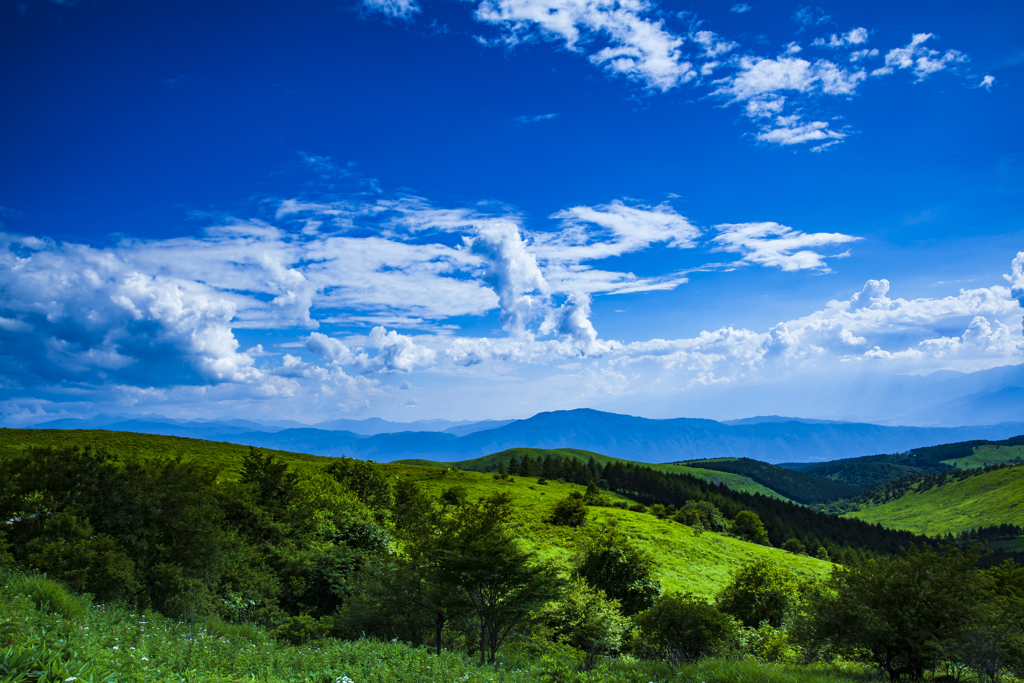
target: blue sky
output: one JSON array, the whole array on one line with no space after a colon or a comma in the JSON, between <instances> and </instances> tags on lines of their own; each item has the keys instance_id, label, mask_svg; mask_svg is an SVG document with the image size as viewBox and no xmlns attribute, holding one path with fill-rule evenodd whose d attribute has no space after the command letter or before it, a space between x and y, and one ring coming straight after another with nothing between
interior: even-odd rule
<instances>
[{"instance_id":1,"label":"blue sky","mask_svg":"<svg viewBox=\"0 0 1024 683\"><path fill-rule=\"evenodd\" d=\"M745 387L797 382L819 388L814 417L842 417L836 400L851 382L946 370L969 372L1024 362L1020 300L1024 286L1024 143L1021 132L1024 6L1017 2L769 3L572 0L364 0L360 2L228 3L4 0L0 5L0 420L9 425L102 412L198 417L464 419L524 417L542 410L595 406L652 415L659 401L688 396L695 416L708 386L737 393L734 407L709 409L699 417L743 418ZM771 412L798 410L781 399Z\"/></svg>"}]
</instances>

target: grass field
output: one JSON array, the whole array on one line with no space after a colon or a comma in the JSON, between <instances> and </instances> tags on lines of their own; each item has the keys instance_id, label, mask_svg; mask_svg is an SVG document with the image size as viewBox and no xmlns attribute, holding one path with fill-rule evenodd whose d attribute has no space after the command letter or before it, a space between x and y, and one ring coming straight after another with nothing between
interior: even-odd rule
<instances>
[{"instance_id":1,"label":"grass field","mask_svg":"<svg viewBox=\"0 0 1024 683\"><path fill-rule=\"evenodd\" d=\"M868 506L846 515L871 523L880 523L886 527L934 536L1007 523L1018 525L1024 524L1024 466L1015 466L971 476L959 481L948 482L923 492L913 491L884 504Z\"/></svg>"},{"instance_id":2,"label":"grass field","mask_svg":"<svg viewBox=\"0 0 1024 683\"><path fill-rule=\"evenodd\" d=\"M557 501L574 491L584 491L582 486L553 482L543 485L537 484L537 479L514 477L510 481L497 479L491 474L393 463L381 466L395 478L408 478L434 494L452 486L466 486L471 498L485 497L498 490L513 495L522 537L543 556L562 561L568 560L579 537L600 526L614 527L629 536L656 558L661 581L664 589L687 591L706 598L714 597L742 565L763 558L789 568L801 577L822 576L830 572L831 564L805 555L796 555L709 532L698 534L690 527L668 520L660 520L653 515L612 508L591 508L588 525L577 530L553 526L544 522Z\"/></svg>"},{"instance_id":3,"label":"grass field","mask_svg":"<svg viewBox=\"0 0 1024 683\"><path fill-rule=\"evenodd\" d=\"M573 457L586 463L592 456L601 467L610 462L632 462L592 452L576 449L551 449L515 448L479 458L455 462L437 462L426 460L402 460L397 462L401 464L413 464L422 466L486 472L497 471L499 459L507 462L513 457L519 459L528 454L532 459L543 458L549 454L562 459ZM677 474L687 474L717 485L723 483L732 490L746 493L759 494L790 502L789 499L746 476L713 470L675 464L641 463L646 466L659 471Z\"/></svg>"},{"instance_id":4,"label":"grass field","mask_svg":"<svg viewBox=\"0 0 1024 683\"><path fill-rule=\"evenodd\" d=\"M959 469L970 469L1011 462L1019 458L1024 458L1024 446L977 446L969 457L941 461Z\"/></svg>"}]
</instances>

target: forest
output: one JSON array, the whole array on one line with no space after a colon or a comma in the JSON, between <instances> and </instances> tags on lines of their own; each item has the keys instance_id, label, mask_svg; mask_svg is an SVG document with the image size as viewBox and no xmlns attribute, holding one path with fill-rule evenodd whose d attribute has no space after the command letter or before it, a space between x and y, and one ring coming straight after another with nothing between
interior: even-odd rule
<instances>
[{"instance_id":1,"label":"forest","mask_svg":"<svg viewBox=\"0 0 1024 683\"><path fill-rule=\"evenodd\" d=\"M580 532L572 557L560 562L527 541L513 494L499 489L477 496L460 484L444 485L446 470L434 471L442 487L428 490L409 477L392 477L385 466L346 458L324 459L297 469L274 454L251 448L232 464L67 446L8 449L0 453L0 584L0 681L99 680L289 680L346 682L368 680L646 681L687 680L922 680L949 676L989 681L1024 675L1024 569L1010 561L980 570L977 550L923 544L915 537L825 515L764 496L741 495L696 479L629 465L557 460L502 462L498 473L473 475L499 484L517 478L543 489L547 480L578 480L577 489L553 503L543 525ZM624 513L765 545L842 560L827 576L800 575L781 562L754 560L741 567L712 599L662 587L656 558L614 526L594 523L595 510L628 506Z\"/></svg>"}]
</instances>

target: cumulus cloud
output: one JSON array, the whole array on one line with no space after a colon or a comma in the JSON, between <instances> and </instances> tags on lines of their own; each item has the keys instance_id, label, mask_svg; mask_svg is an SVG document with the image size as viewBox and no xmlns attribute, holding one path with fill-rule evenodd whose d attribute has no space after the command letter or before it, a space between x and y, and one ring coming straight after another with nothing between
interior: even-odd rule
<instances>
[{"instance_id":1,"label":"cumulus cloud","mask_svg":"<svg viewBox=\"0 0 1024 683\"><path fill-rule=\"evenodd\" d=\"M897 69L912 69L919 81L954 64L967 61L967 56L956 50L947 50L944 54L926 47L925 43L935 36L929 33L920 33L913 35L910 43L906 47L892 49L885 55L884 66L870 72L874 76L878 76L891 74Z\"/></svg>"},{"instance_id":2,"label":"cumulus cloud","mask_svg":"<svg viewBox=\"0 0 1024 683\"><path fill-rule=\"evenodd\" d=\"M866 28L860 27L852 30L844 34L832 34L828 40L822 38L818 38L813 41L811 45L820 46L826 46L832 48L842 48L862 44L867 42L869 38L869 33Z\"/></svg>"},{"instance_id":3,"label":"cumulus cloud","mask_svg":"<svg viewBox=\"0 0 1024 683\"><path fill-rule=\"evenodd\" d=\"M715 226L721 232L712 240L723 251L742 254L743 261L754 264L780 268L785 271L816 269L826 272L830 270L824 260L825 256L815 250L822 247L849 243L862 238L838 233L820 233L808 234L774 222L723 224Z\"/></svg>"},{"instance_id":4,"label":"cumulus cloud","mask_svg":"<svg viewBox=\"0 0 1024 683\"><path fill-rule=\"evenodd\" d=\"M994 84L996 79L992 75L987 75L983 77L979 87L984 88L987 90L991 90L991 89Z\"/></svg>"}]
</instances>

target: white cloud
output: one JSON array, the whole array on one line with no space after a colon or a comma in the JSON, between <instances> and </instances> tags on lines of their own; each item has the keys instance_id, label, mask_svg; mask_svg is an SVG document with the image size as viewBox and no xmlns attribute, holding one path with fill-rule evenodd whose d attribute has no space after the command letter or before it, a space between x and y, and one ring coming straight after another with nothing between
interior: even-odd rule
<instances>
[{"instance_id":1,"label":"white cloud","mask_svg":"<svg viewBox=\"0 0 1024 683\"><path fill-rule=\"evenodd\" d=\"M808 27L827 23L831 20L831 16L826 14L821 8L813 8L808 6L797 9L792 16L793 20L804 27Z\"/></svg>"},{"instance_id":2,"label":"white cloud","mask_svg":"<svg viewBox=\"0 0 1024 683\"><path fill-rule=\"evenodd\" d=\"M734 13L741 14L751 11L753 8L749 5L745 3L740 3L733 5L729 10Z\"/></svg>"},{"instance_id":3,"label":"white cloud","mask_svg":"<svg viewBox=\"0 0 1024 683\"><path fill-rule=\"evenodd\" d=\"M712 240L722 251L742 254L744 261L755 264L780 268L785 271L817 269L828 273L829 269L824 260L826 256L814 250L822 247L849 243L862 238L836 233L805 233L774 222L723 224L715 226L721 233Z\"/></svg>"},{"instance_id":4,"label":"white cloud","mask_svg":"<svg viewBox=\"0 0 1024 683\"><path fill-rule=\"evenodd\" d=\"M399 334L393 330L389 332L383 327L378 326L373 328L369 336L369 344L377 350L377 356L367 363L363 371L410 373L419 366L425 366L432 363L436 355L435 351L419 344L411 337Z\"/></svg>"},{"instance_id":5,"label":"white cloud","mask_svg":"<svg viewBox=\"0 0 1024 683\"><path fill-rule=\"evenodd\" d=\"M813 141L823 141L828 140L839 141L845 138L845 134L830 129L828 122L815 121L801 124L799 115L785 117L780 116L775 119L773 127L766 127L757 136L757 140L783 145L798 144Z\"/></svg>"},{"instance_id":6,"label":"white cloud","mask_svg":"<svg viewBox=\"0 0 1024 683\"><path fill-rule=\"evenodd\" d=\"M813 41L811 45L820 46L826 46L832 48L844 48L850 46L863 44L867 42L869 38L869 31L862 27L853 29L845 34L832 34L827 41L823 38L818 38Z\"/></svg>"},{"instance_id":7,"label":"white cloud","mask_svg":"<svg viewBox=\"0 0 1024 683\"><path fill-rule=\"evenodd\" d=\"M723 39L712 31L704 30L693 33L690 37L693 41L701 46L703 56L707 58L714 59L723 55L739 47L739 43Z\"/></svg>"},{"instance_id":8,"label":"white cloud","mask_svg":"<svg viewBox=\"0 0 1024 683\"><path fill-rule=\"evenodd\" d=\"M985 88L985 89L990 90L994 84L996 79L990 75L985 75L978 87Z\"/></svg>"},{"instance_id":9,"label":"white cloud","mask_svg":"<svg viewBox=\"0 0 1024 683\"><path fill-rule=\"evenodd\" d=\"M879 51L876 49L865 49L859 50L850 53L849 62L857 62L870 57L875 57L879 55Z\"/></svg>"},{"instance_id":10,"label":"white cloud","mask_svg":"<svg viewBox=\"0 0 1024 683\"><path fill-rule=\"evenodd\" d=\"M684 39L667 29L662 21L649 19L650 5L642 0L483 0L474 14L479 21L501 27L504 32L501 43L511 46L532 38L535 31L545 39L562 41L566 48L573 51L582 51L596 40L604 40L608 45L589 54L590 61L615 74L620 74L643 83L648 88L665 91L696 78L696 73L692 64L683 58L681 48Z\"/></svg>"},{"instance_id":11,"label":"white cloud","mask_svg":"<svg viewBox=\"0 0 1024 683\"><path fill-rule=\"evenodd\" d=\"M312 332L306 340L304 344L306 348L316 355L332 364L343 364L351 362L354 357L352 352L344 343L339 340L318 332Z\"/></svg>"},{"instance_id":12,"label":"white cloud","mask_svg":"<svg viewBox=\"0 0 1024 683\"><path fill-rule=\"evenodd\" d=\"M534 115L523 115L510 120L510 123L514 125L524 125L553 119L558 117L559 113L548 113L550 114Z\"/></svg>"},{"instance_id":13,"label":"white cloud","mask_svg":"<svg viewBox=\"0 0 1024 683\"><path fill-rule=\"evenodd\" d=\"M896 69L913 69L918 81L923 80L932 74L945 69L952 64L967 61L967 56L956 50L948 50L942 54L925 46L926 42L935 36L929 33L921 33L913 35L910 43L905 47L892 49L886 54L884 66L872 71L870 75L877 76L891 74Z\"/></svg>"},{"instance_id":14,"label":"white cloud","mask_svg":"<svg viewBox=\"0 0 1024 683\"><path fill-rule=\"evenodd\" d=\"M407 21L413 18L414 15L422 11L416 0L362 0L361 3L363 8L368 11L381 13L389 17L402 19Z\"/></svg>"}]
</instances>

